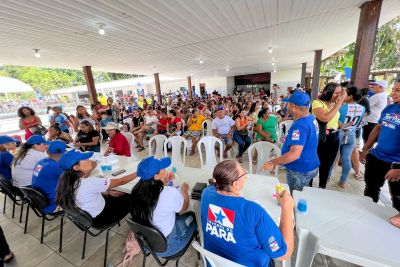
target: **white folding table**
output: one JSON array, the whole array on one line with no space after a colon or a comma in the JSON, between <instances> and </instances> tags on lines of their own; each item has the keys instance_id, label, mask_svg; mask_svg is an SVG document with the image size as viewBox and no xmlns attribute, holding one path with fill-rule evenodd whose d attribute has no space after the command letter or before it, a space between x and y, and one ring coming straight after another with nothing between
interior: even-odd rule
<instances>
[{"instance_id":1,"label":"white folding table","mask_svg":"<svg viewBox=\"0 0 400 267\"><path fill-rule=\"evenodd\" d=\"M398 213L394 209L378 205L369 198L363 196L340 192L306 187L302 192L294 191L294 198L297 205L298 199L305 199L307 203L307 210L304 214L296 211L296 227L299 239L296 263L295 267L306 267L311 266L314 257L317 252L332 257L363 266L377 267L384 266L400 266L400 230L389 223L388 218Z\"/></svg>"}]
</instances>

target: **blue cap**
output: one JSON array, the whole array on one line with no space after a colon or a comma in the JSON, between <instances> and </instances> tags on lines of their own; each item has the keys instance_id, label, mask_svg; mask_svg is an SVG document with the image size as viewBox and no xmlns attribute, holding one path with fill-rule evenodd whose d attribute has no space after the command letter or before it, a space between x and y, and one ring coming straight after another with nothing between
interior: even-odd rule
<instances>
[{"instance_id":1,"label":"blue cap","mask_svg":"<svg viewBox=\"0 0 400 267\"><path fill-rule=\"evenodd\" d=\"M0 145L1 145L8 143L15 143L18 141L8 136L2 135L4 136L0 136Z\"/></svg>"},{"instance_id":2,"label":"blue cap","mask_svg":"<svg viewBox=\"0 0 400 267\"><path fill-rule=\"evenodd\" d=\"M75 165L80 161L82 160L86 160L93 156L94 153L92 152L82 152L75 150L70 150L61 157L59 161L59 165L62 170L67 170L74 166Z\"/></svg>"},{"instance_id":3,"label":"blue cap","mask_svg":"<svg viewBox=\"0 0 400 267\"><path fill-rule=\"evenodd\" d=\"M142 160L139 164L137 168L137 176L138 176L143 180L150 180L161 170L166 168L170 166L171 162L171 159L167 157L160 159L155 158L153 155Z\"/></svg>"},{"instance_id":4,"label":"blue cap","mask_svg":"<svg viewBox=\"0 0 400 267\"><path fill-rule=\"evenodd\" d=\"M47 144L50 142L46 141L46 139L41 135L32 135L26 142L26 143L31 145L40 144Z\"/></svg>"},{"instance_id":5,"label":"blue cap","mask_svg":"<svg viewBox=\"0 0 400 267\"><path fill-rule=\"evenodd\" d=\"M66 146L65 142L59 140L56 140L51 142L50 141L47 151L49 154L64 154L66 149Z\"/></svg>"},{"instance_id":6,"label":"blue cap","mask_svg":"<svg viewBox=\"0 0 400 267\"><path fill-rule=\"evenodd\" d=\"M224 106L218 106L216 110L216 111L220 111L225 109Z\"/></svg>"},{"instance_id":7,"label":"blue cap","mask_svg":"<svg viewBox=\"0 0 400 267\"><path fill-rule=\"evenodd\" d=\"M283 99L283 103L284 102L292 103L298 106L306 107L310 105L310 98L308 94L304 92L297 91L293 93L289 98Z\"/></svg>"}]
</instances>

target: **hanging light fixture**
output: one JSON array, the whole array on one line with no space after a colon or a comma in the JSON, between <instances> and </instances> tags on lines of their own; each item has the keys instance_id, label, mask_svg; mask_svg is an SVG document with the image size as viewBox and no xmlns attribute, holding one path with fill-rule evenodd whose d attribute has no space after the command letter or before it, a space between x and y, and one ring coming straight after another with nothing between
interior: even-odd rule
<instances>
[{"instance_id":1,"label":"hanging light fixture","mask_svg":"<svg viewBox=\"0 0 400 267\"><path fill-rule=\"evenodd\" d=\"M272 66L275 66L275 62L272 62Z\"/></svg>"},{"instance_id":2,"label":"hanging light fixture","mask_svg":"<svg viewBox=\"0 0 400 267\"><path fill-rule=\"evenodd\" d=\"M105 29L105 24L103 23L99 23L97 24L98 26L98 32L100 35L104 35L105 34L105 30L104 27Z\"/></svg>"},{"instance_id":3,"label":"hanging light fixture","mask_svg":"<svg viewBox=\"0 0 400 267\"><path fill-rule=\"evenodd\" d=\"M156 70L156 66L155 67L154 65L152 69L154 73Z\"/></svg>"},{"instance_id":4,"label":"hanging light fixture","mask_svg":"<svg viewBox=\"0 0 400 267\"><path fill-rule=\"evenodd\" d=\"M36 58L40 58L41 57L40 50L41 49L33 49L34 53L34 55Z\"/></svg>"},{"instance_id":5,"label":"hanging light fixture","mask_svg":"<svg viewBox=\"0 0 400 267\"><path fill-rule=\"evenodd\" d=\"M273 47L269 47L268 52L271 54L273 51Z\"/></svg>"},{"instance_id":6,"label":"hanging light fixture","mask_svg":"<svg viewBox=\"0 0 400 267\"><path fill-rule=\"evenodd\" d=\"M229 66L226 66L226 71L229 72L230 70Z\"/></svg>"},{"instance_id":7,"label":"hanging light fixture","mask_svg":"<svg viewBox=\"0 0 400 267\"><path fill-rule=\"evenodd\" d=\"M202 64L204 63L204 60L202 59L200 59L199 63Z\"/></svg>"}]
</instances>

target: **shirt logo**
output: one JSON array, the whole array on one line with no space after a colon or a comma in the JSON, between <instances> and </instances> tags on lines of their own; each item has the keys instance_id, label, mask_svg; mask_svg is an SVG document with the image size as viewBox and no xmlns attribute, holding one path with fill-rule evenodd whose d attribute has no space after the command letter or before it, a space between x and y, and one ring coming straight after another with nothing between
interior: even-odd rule
<instances>
[{"instance_id":1,"label":"shirt logo","mask_svg":"<svg viewBox=\"0 0 400 267\"><path fill-rule=\"evenodd\" d=\"M383 119L383 121L387 121L385 122L389 123L394 126L395 125L400 125L400 114L392 114L394 113L390 114L388 112ZM385 124L384 126L386 126ZM392 128L391 126L390 128Z\"/></svg>"},{"instance_id":2,"label":"shirt logo","mask_svg":"<svg viewBox=\"0 0 400 267\"><path fill-rule=\"evenodd\" d=\"M292 133L292 141L295 141L298 140L296 141L300 140L300 134L299 130L294 130Z\"/></svg>"},{"instance_id":3,"label":"shirt logo","mask_svg":"<svg viewBox=\"0 0 400 267\"><path fill-rule=\"evenodd\" d=\"M271 236L268 240L269 246L272 252L274 252L278 251L280 247L279 246L278 242L275 240L274 236Z\"/></svg>"},{"instance_id":4,"label":"shirt logo","mask_svg":"<svg viewBox=\"0 0 400 267\"><path fill-rule=\"evenodd\" d=\"M211 204L209 204L207 217L206 232L207 233L218 238L223 239L227 242L236 243L236 242L233 236L234 220L235 216L235 212L231 210L224 208Z\"/></svg>"},{"instance_id":5,"label":"shirt logo","mask_svg":"<svg viewBox=\"0 0 400 267\"><path fill-rule=\"evenodd\" d=\"M38 176L40 172L42 169L42 165L40 165L38 164L34 170L33 175Z\"/></svg>"}]
</instances>

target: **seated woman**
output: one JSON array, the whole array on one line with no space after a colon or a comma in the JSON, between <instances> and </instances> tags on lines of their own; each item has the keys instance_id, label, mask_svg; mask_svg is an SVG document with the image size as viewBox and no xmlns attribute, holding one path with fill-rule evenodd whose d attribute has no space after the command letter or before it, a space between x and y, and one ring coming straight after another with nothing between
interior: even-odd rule
<instances>
[{"instance_id":1,"label":"seated woman","mask_svg":"<svg viewBox=\"0 0 400 267\"><path fill-rule=\"evenodd\" d=\"M277 117L272 115L267 109L263 109L259 112L258 116L259 120L258 118L256 125L255 130L257 133L257 138L256 136L257 141L267 141L273 143L277 142L276 141L276 129L279 121Z\"/></svg>"},{"instance_id":2,"label":"seated woman","mask_svg":"<svg viewBox=\"0 0 400 267\"><path fill-rule=\"evenodd\" d=\"M294 248L293 213L294 202L290 194L286 190L277 195L277 200L282 210L279 229L265 209L258 204L242 197L240 193L244 186L248 175L236 160L226 160L217 164L213 173L213 177L216 183L216 187L208 187L203 191L201 199L201 216L204 239L204 248L227 259L243 265L251 267L265 266L274 266L274 261L271 259L285 260L290 258Z\"/></svg>"},{"instance_id":3,"label":"seated woman","mask_svg":"<svg viewBox=\"0 0 400 267\"><path fill-rule=\"evenodd\" d=\"M94 161L88 159L93 156L93 152L87 152L83 153L75 150L71 150L63 155L59 161L60 168L64 171L60 178L56 195L56 203L65 210L70 210L77 207L89 213L93 218L93 226L98 227L106 226L121 220L129 213L129 199L127 195L116 192L110 190L115 187L120 186L129 182L136 178L136 173L128 175L118 179L102 178L93 177L91 174L96 165Z\"/></svg>"},{"instance_id":4,"label":"seated woman","mask_svg":"<svg viewBox=\"0 0 400 267\"><path fill-rule=\"evenodd\" d=\"M0 176L5 179L11 181L12 179L11 168L11 164L14 158L13 154L12 154L8 151L12 151L16 149L16 140L8 136L0 136Z\"/></svg>"},{"instance_id":5,"label":"seated woman","mask_svg":"<svg viewBox=\"0 0 400 267\"><path fill-rule=\"evenodd\" d=\"M242 162L242 156L243 154L251 144L251 138L249 135L248 129L250 122L251 124L252 119L247 116L245 110L241 110L235 120L235 125L236 129L233 134L233 138L238 145L239 149L238 153L236 157L241 164Z\"/></svg>"},{"instance_id":6,"label":"seated woman","mask_svg":"<svg viewBox=\"0 0 400 267\"><path fill-rule=\"evenodd\" d=\"M32 174L35 167L38 162L42 159L47 157L46 151L47 147L47 141L40 135L32 135L26 142L22 144L18 150L16 155L12 163L12 171L13 185L18 187L25 186L30 186L32 183Z\"/></svg>"},{"instance_id":7,"label":"seated woman","mask_svg":"<svg viewBox=\"0 0 400 267\"><path fill-rule=\"evenodd\" d=\"M99 142L100 137L98 132L94 129L92 124L88 121L87 120L83 120L79 125L80 130L77 135L74 146L82 151L87 151L100 152L100 140Z\"/></svg>"},{"instance_id":8,"label":"seated woman","mask_svg":"<svg viewBox=\"0 0 400 267\"><path fill-rule=\"evenodd\" d=\"M66 143L67 144L72 142L73 140L71 136L68 133L61 131L60 127L56 124L51 126L48 129L48 139L49 141L60 140Z\"/></svg>"},{"instance_id":9,"label":"seated woman","mask_svg":"<svg viewBox=\"0 0 400 267\"><path fill-rule=\"evenodd\" d=\"M130 145L127 140L125 136L120 132L118 124L113 122L109 122L105 128L106 131L108 136L110 137L110 141L109 146L106 152L105 151L105 156L109 156L109 153L114 153L117 155L130 157L131 156Z\"/></svg>"},{"instance_id":10,"label":"seated woman","mask_svg":"<svg viewBox=\"0 0 400 267\"><path fill-rule=\"evenodd\" d=\"M191 138L192 142L192 148L190 154L191 156L194 155L196 150L197 144L201 136L202 132L202 124L206 119L206 117L200 114L198 110L194 109L193 108L192 115L189 117L188 122L188 130L182 136L186 139Z\"/></svg>"},{"instance_id":11,"label":"seated woman","mask_svg":"<svg viewBox=\"0 0 400 267\"><path fill-rule=\"evenodd\" d=\"M176 214L186 211L189 205L189 200L188 187L187 183L183 183L180 191L176 188L167 186L168 182L174 178L174 174L169 172L165 169L170 166L171 162L170 158L157 159L152 156L144 159L139 163L137 170L137 174L141 179L134 187L131 194L131 202L132 204L130 213L134 221L143 225L155 227L165 236L168 246L166 251L161 253L157 253L158 256L163 257L174 255L185 247L190 241L193 234L197 229L197 225L194 213L190 212L182 214Z\"/></svg>"}]
</instances>

